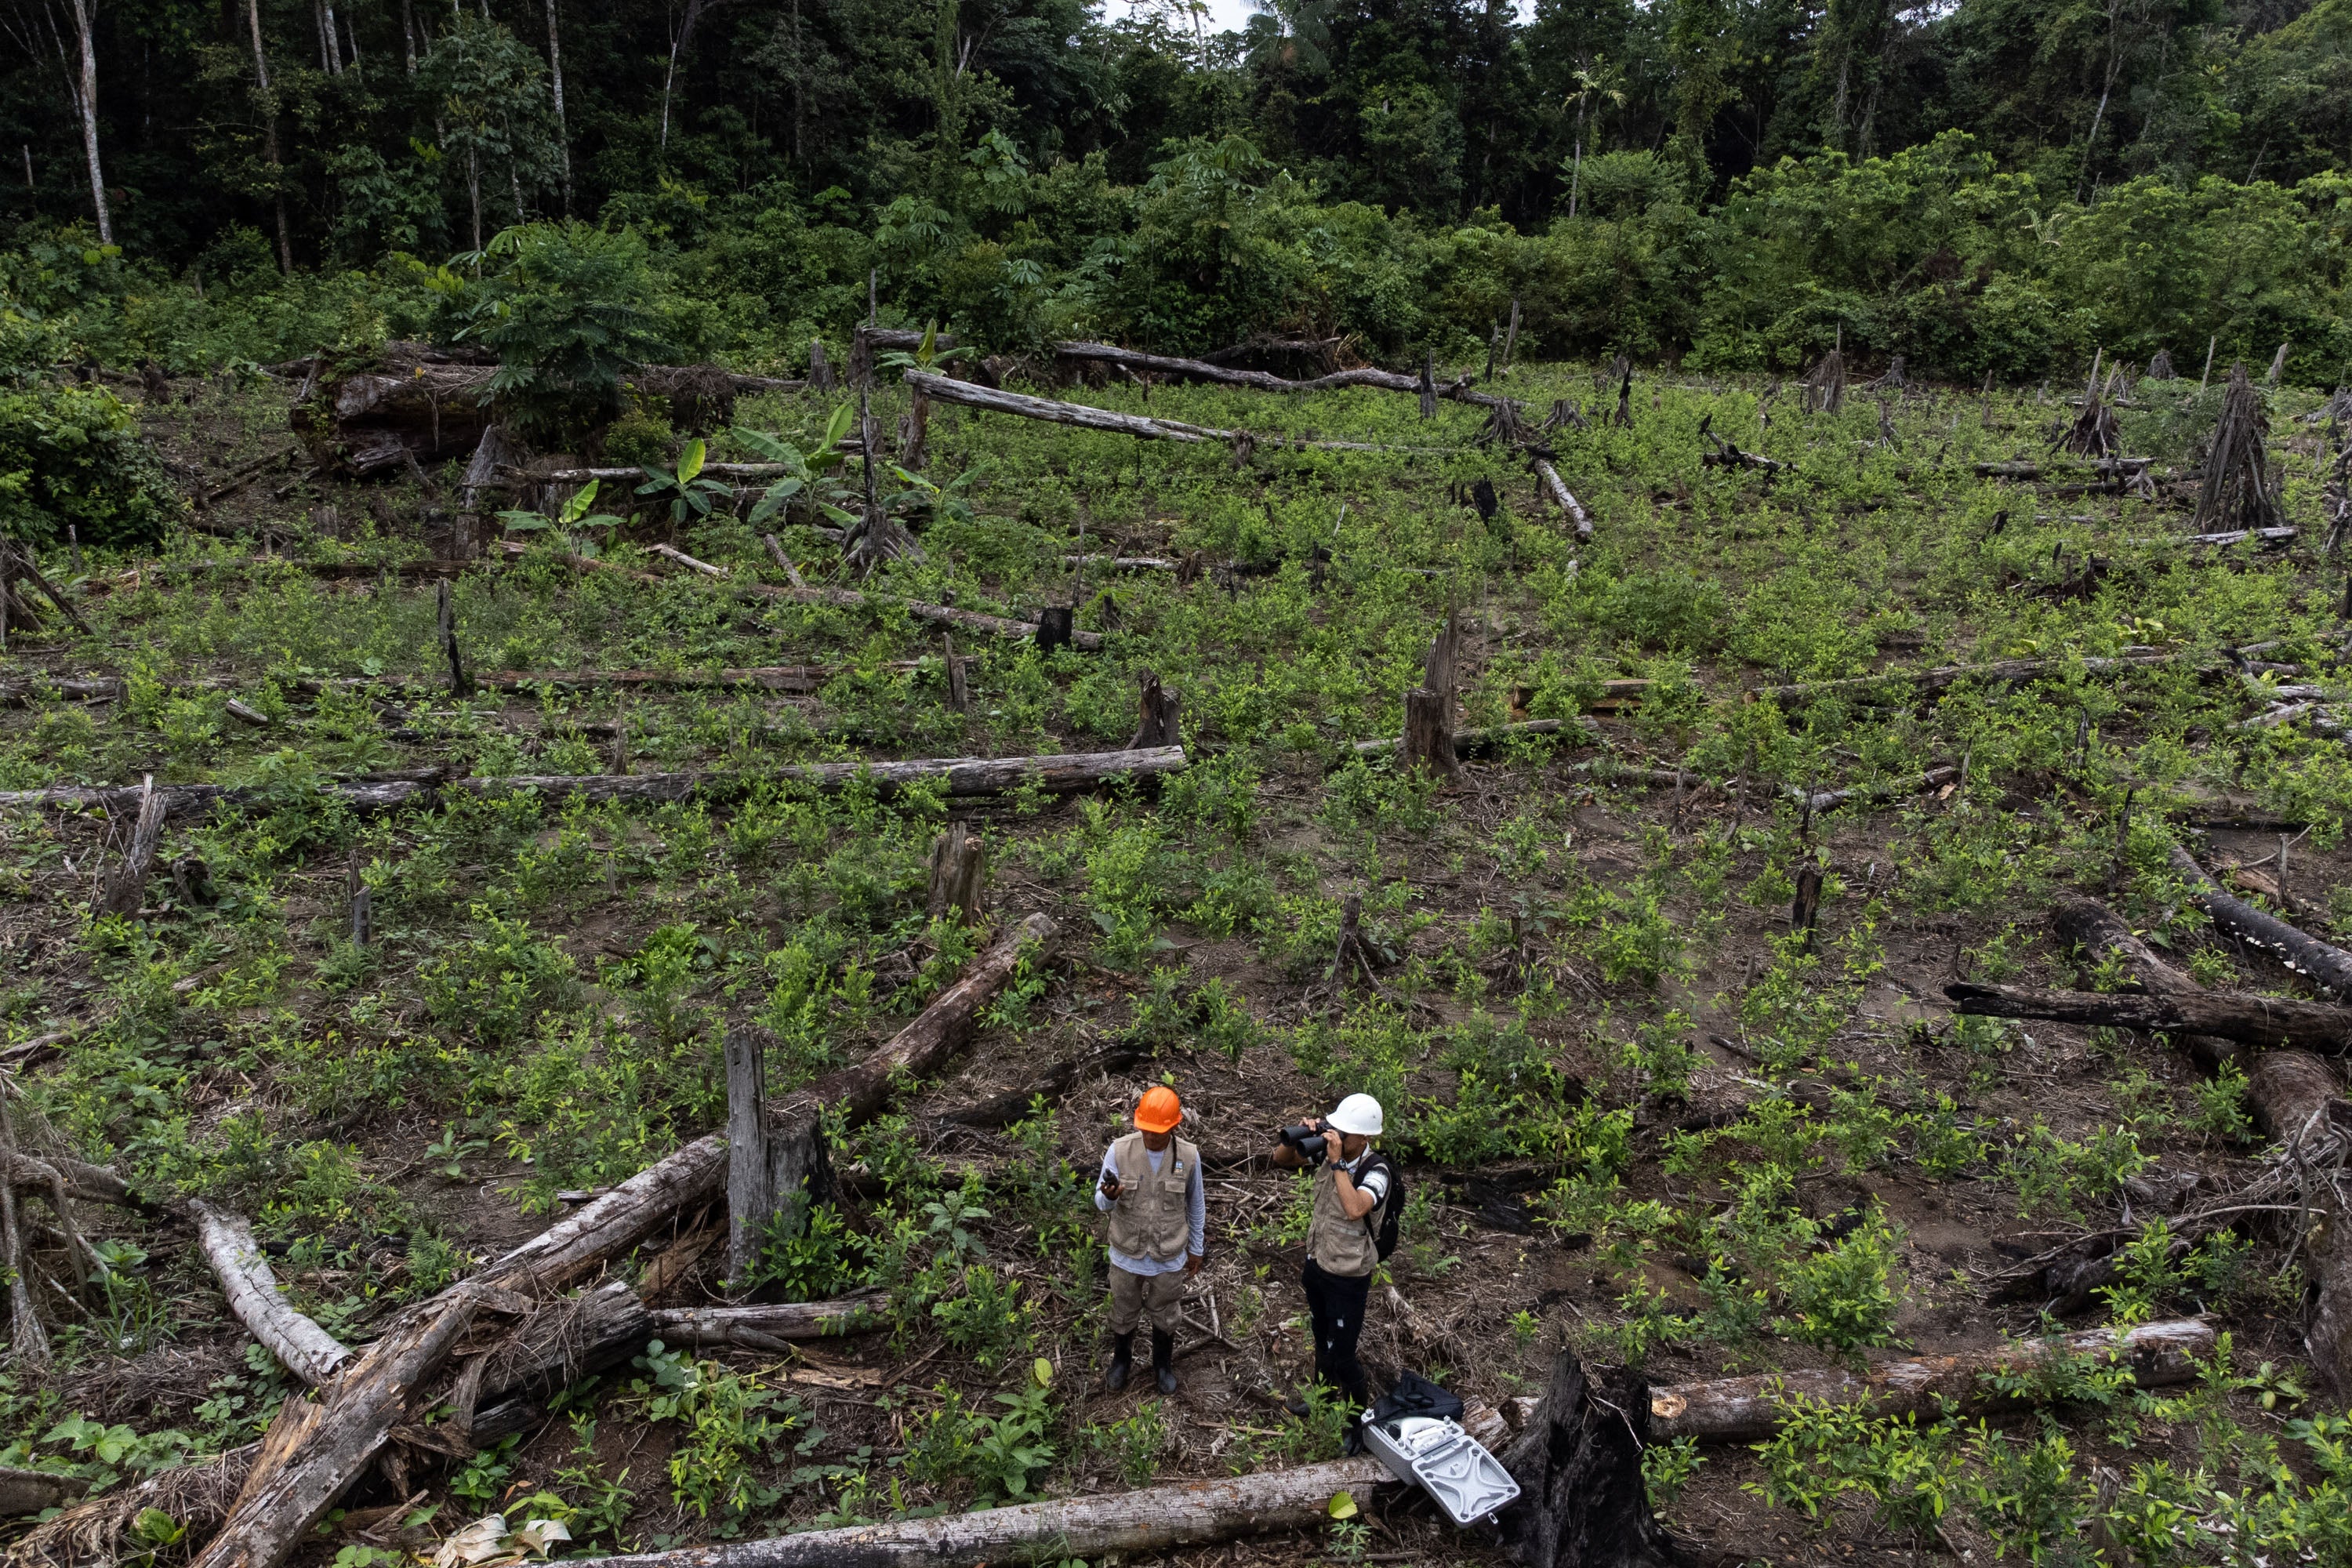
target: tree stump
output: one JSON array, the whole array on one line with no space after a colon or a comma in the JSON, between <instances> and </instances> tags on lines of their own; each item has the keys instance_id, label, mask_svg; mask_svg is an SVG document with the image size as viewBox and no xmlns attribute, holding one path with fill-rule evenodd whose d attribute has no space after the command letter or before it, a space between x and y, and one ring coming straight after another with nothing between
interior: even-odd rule
<instances>
[{"instance_id":1,"label":"tree stump","mask_svg":"<svg viewBox=\"0 0 2352 1568\"><path fill-rule=\"evenodd\" d=\"M1424 767L1449 780L1458 774L1459 765L1454 748L1449 710L1452 705L1449 698L1424 686L1406 692L1402 754L1407 767Z\"/></svg>"},{"instance_id":2,"label":"tree stump","mask_svg":"<svg viewBox=\"0 0 2352 1568\"><path fill-rule=\"evenodd\" d=\"M136 914L143 900L144 890L153 870L161 833L168 807L168 795L156 790L151 774L143 777L139 808L131 837L117 867L106 874L99 901L99 912L128 917Z\"/></svg>"},{"instance_id":3,"label":"tree stump","mask_svg":"<svg viewBox=\"0 0 2352 1568\"><path fill-rule=\"evenodd\" d=\"M933 844L929 862L926 913L933 919L953 916L967 924L977 924L984 910L986 849L982 841L971 834L965 823L954 822L940 833Z\"/></svg>"},{"instance_id":4,"label":"tree stump","mask_svg":"<svg viewBox=\"0 0 2352 1568\"><path fill-rule=\"evenodd\" d=\"M1434 380L1434 361L1433 349L1426 352L1424 363L1419 381L1419 406L1420 417L1425 420L1434 418L1437 412L1437 400Z\"/></svg>"},{"instance_id":5,"label":"tree stump","mask_svg":"<svg viewBox=\"0 0 2352 1568\"><path fill-rule=\"evenodd\" d=\"M347 875L347 888L351 926L351 940L355 947L364 949L373 944L372 891L363 878L360 854L355 847L349 858Z\"/></svg>"},{"instance_id":6,"label":"tree stump","mask_svg":"<svg viewBox=\"0 0 2352 1568\"><path fill-rule=\"evenodd\" d=\"M964 658L957 651L951 637L943 637L949 704L957 712L968 712L971 705L967 667Z\"/></svg>"},{"instance_id":7,"label":"tree stump","mask_svg":"<svg viewBox=\"0 0 2352 1568\"><path fill-rule=\"evenodd\" d=\"M1041 609L1034 637L1035 645L1040 654L1048 654L1073 642L1075 610L1073 606L1056 605Z\"/></svg>"},{"instance_id":8,"label":"tree stump","mask_svg":"<svg viewBox=\"0 0 2352 1568\"><path fill-rule=\"evenodd\" d=\"M1181 699L1176 693L1165 689L1155 672L1149 670L1141 672L1138 728L1124 748L1130 750L1181 744L1179 727Z\"/></svg>"},{"instance_id":9,"label":"tree stump","mask_svg":"<svg viewBox=\"0 0 2352 1568\"><path fill-rule=\"evenodd\" d=\"M1678 1560L1671 1538L1650 1509L1640 1460L1647 1441L1652 1397L1644 1379L1623 1368L1584 1369L1574 1353L1563 1349L1555 1360L1549 1385L1532 1416L1501 1458L1521 1489L1521 1497L1502 1513L1502 1541L1515 1561L1532 1568L1668 1568Z\"/></svg>"},{"instance_id":10,"label":"tree stump","mask_svg":"<svg viewBox=\"0 0 2352 1568\"><path fill-rule=\"evenodd\" d=\"M461 696L470 694L474 686L465 668L455 629L453 592L450 579L441 578L436 584L438 639L448 668L451 693Z\"/></svg>"},{"instance_id":11,"label":"tree stump","mask_svg":"<svg viewBox=\"0 0 2352 1568\"><path fill-rule=\"evenodd\" d=\"M830 394L837 389L837 384L832 366L828 361L823 340L812 340L807 386L811 392Z\"/></svg>"}]
</instances>

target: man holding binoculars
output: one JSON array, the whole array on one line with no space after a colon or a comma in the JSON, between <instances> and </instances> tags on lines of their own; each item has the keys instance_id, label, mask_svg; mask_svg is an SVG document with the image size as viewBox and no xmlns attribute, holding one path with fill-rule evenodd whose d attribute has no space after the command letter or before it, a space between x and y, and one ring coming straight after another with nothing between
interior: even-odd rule
<instances>
[{"instance_id":1,"label":"man holding binoculars","mask_svg":"<svg viewBox=\"0 0 2352 1568\"><path fill-rule=\"evenodd\" d=\"M1348 1095L1328 1117L1282 1129L1270 1162L1282 1169L1312 1169L1313 1200L1302 1279L1313 1328L1318 1381L1338 1386L1358 1406L1370 1403L1364 1372L1357 1354L1371 1276L1383 1256L1383 1228L1395 1180L1389 1160L1371 1150L1371 1141L1381 1132L1384 1120L1381 1103L1367 1094ZM1294 1415L1307 1415L1306 1401L1295 1395L1285 1402Z\"/></svg>"}]
</instances>

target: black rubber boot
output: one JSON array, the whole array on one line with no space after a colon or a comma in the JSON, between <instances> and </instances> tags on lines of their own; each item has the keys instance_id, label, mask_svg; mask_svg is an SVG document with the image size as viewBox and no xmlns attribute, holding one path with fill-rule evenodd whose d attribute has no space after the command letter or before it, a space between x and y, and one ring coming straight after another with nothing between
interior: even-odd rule
<instances>
[{"instance_id":1,"label":"black rubber boot","mask_svg":"<svg viewBox=\"0 0 2352 1568\"><path fill-rule=\"evenodd\" d=\"M1283 1406L1287 1413L1299 1419L1306 1419L1311 1413L1311 1407L1300 1394L1295 1392L1283 1399Z\"/></svg>"},{"instance_id":2,"label":"black rubber boot","mask_svg":"<svg viewBox=\"0 0 2352 1568\"><path fill-rule=\"evenodd\" d=\"M1178 1381L1173 1363L1174 1335L1155 1329L1152 1332L1152 1361L1158 1391L1163 1395L1171 1395L1177 1392Z\"/></svg>"},{"instance_id":3,"label":"black rubber boot","mask_svg":"<svg viewBox=\"0 0 2352 1568\"><path fill-rule=\"evenodd\" d=\"M1115 1335L1113 1358L1105 1376L1105 1387L1112 1392L1118 1392L1124 1389L1129 1380L1132 1368L1132 1350L1133 1331Z\"/></svg>"}]
</instances>

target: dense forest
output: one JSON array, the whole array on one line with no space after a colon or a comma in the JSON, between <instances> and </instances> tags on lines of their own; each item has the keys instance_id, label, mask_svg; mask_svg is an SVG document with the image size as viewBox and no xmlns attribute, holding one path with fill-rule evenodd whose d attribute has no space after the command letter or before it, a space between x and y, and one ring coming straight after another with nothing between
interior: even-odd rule
<instances>
[{"instance_id":1,"label":"dense forest","mask_svg":"<svg viewBox=\"0 0 2352 1568\"><path fill-rule=\"evenodd\" d=\"M1520 300L1523 353L1676 357L1701 369L1793 369L1833 345L1962 378L2040 379L2092 354L2271 357L2284 342L2291 383L2331 385L2352 357L2344 297L2352 214L2352 4L2345 0L1539 0L1531 12L1467 0L1268 0L1234 33L1174 4L1115 19L1075 0L6 0L0 133L19 169L0 239L0 303L31 354L155 361L175 374L461 328L481 276L521 264L484 247L518 225L577 225L540 247L541 289L597 277L648 353L786 371L877 305L887 322L947 321L993 349L1078 336L1198 351L1265 331L1347 333L1368 358L1475 353Z\"/></svg>"}]
</instances>

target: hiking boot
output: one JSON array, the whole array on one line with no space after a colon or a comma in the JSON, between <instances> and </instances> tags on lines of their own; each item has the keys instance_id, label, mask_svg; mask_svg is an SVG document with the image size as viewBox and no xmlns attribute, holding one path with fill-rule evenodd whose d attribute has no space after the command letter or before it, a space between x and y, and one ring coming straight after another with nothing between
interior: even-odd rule
<instances>
[{"instance_id":1,"label":"hiking boot","mask_svg":"<svg viewBox=\"0 0 2352 1568\"><path fill-rule=\"evenodd\" d=\"M1105 1388L1114 1393L1123 1390L1129 1381L1133 1364L1132 1354L1133 1331L1115 1335L1113 1358L1104 1378Z\"/></svg>"},{"instance_id":2,"label":"hiking boot","mask_svg":"<svg viewBox=\"0 0 2352 1568\"><path fill-rule=\"evenodd\" d=\"M1154 1330L1152 1333L1152 1358L1157 1387L1161 1395L1171 1395L1177 1392L1178 1381L1173 1363L1174 1336L1171 1333Z\"/></svg>"}]
</instances>

